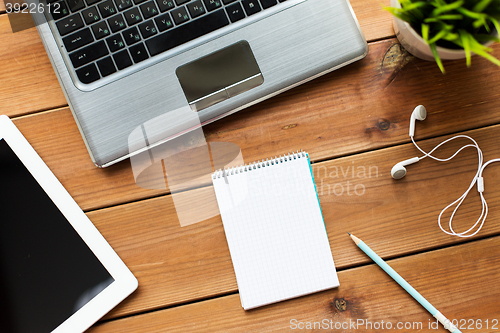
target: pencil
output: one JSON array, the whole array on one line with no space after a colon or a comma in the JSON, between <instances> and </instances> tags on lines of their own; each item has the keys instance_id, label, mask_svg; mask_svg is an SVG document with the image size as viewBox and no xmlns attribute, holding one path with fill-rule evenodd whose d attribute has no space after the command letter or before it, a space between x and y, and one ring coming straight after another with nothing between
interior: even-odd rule
<instances>
[{"instance_id":1,"label":"pencil","mask_svg":"<svg viewBox=\"0 0 500 333\"><path fill-rule=\"evenodd\" d=\"M461 333L461 331L455 326L442 314L433 306L404 279L381 258L369 247L362 241L360 239L349 233L348 233L357 246L364 252L376 263L389 275L430 313L434 317L448 330L453 333Z\"/></svg>"}]
</instances>

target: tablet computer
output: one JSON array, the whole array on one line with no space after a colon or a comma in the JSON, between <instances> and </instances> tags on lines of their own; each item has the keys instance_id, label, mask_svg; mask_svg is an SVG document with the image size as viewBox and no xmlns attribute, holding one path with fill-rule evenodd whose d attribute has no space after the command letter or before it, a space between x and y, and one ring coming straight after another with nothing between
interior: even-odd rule
<instances>
[{"instance_id":1,"label":"tablet computer","mask_svg":"<svg viewBox=\"0 0 500 333\"><path fill-rule=\"evenodd\" d=\"M138 285L137 280L107 242L7 116L0 116L0 332L20 333L29 332L83 332L136 289Z\"/></svg>"}]
</instances>

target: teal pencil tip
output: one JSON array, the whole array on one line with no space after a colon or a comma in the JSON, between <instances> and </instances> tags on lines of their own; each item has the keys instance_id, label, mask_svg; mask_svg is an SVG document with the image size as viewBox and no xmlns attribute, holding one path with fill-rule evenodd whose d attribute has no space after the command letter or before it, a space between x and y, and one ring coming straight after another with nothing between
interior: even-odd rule
<instances>
[{"instance_id":1,"label":"teal pencil tip","mask_svg":"<svg viewBox=\"0 0 500 333\"><path fill-rule=\"evenodd\" d=\"M351 233L347 232L350 237L351 235Z\"/></svg>"}]
</instances>

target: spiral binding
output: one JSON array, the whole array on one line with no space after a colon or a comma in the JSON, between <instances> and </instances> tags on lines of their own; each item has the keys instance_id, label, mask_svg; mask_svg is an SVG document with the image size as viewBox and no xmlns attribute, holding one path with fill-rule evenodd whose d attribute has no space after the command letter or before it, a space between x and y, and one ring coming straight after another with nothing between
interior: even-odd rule
<instances>
[{"instance_id":1,"label":"spiral binding","mask_svg":"<svg viewBox=\"0 0 500 333\"><path fill-rule=\"evenodd\" d=\"M289 153L284 155L276 156L273 158L254 162L243 165L228 168L220 169L214 172L212 176L213 179L220 178L226 176L237 174L254 170L262 168L273 165L284 163L288 161L297 159L305 157L308 158L308 154L302 150L295 152Z\"/></svg>"}]
</instances>

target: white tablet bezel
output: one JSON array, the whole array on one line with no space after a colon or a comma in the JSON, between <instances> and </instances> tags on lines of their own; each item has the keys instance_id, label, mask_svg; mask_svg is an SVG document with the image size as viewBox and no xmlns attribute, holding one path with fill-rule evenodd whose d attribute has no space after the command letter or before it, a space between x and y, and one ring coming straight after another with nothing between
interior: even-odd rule
<instances>
[{"instance_id":1,"label":"white tablet bezel","mask_svg":"<svg viewBox=\"0 0 500 333\"><path fill-rule=\"evenodd\" d=\"M91 326L135 290L138 286L138 281L97 229L76 203L10 119L4 115L0 115L0 140L4 139L21 161L79 235L106 269L115 281L52 331L53 333L72 332L83 332Z\"/></svg>"}]
</instances>

